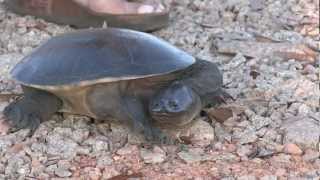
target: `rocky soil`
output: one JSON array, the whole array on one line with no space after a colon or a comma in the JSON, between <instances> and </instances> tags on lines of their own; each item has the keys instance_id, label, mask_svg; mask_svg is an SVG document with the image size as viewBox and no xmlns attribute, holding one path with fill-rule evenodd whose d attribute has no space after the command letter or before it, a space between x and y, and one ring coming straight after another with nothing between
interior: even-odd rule
<instances>
[{"instance_id":1,"label":"rocky soil","mask_svg":"<svg viewBox=\"0 0 320 180\"><path fill-rule=\"evenodd\" d=\"M224 73L225 89L236 99L218 108L208 108L192 127L182 130L180 137L181 143L177 145L148 145L137 135L132 134L125 125L102 123L92 123L88 118L79 116L56 116L42 124L31 138L26 137L28 131L24 130L0 136L0 179L113 179L220 179L229 180L236 179L243 180L320 179L320 156L319 67L319 0L177 0L167 2L172 9L170 26L154 33L158 36L185 50L194 56L216 62ZM8 94L21 93L20 87L9 79L9 71L20 59L49 38L58 34L76 30L70 27L58 25L29 16L23 17L9 12L0 1L0 111L13 99L7 98Z\"/></svg>"}]
</instances>

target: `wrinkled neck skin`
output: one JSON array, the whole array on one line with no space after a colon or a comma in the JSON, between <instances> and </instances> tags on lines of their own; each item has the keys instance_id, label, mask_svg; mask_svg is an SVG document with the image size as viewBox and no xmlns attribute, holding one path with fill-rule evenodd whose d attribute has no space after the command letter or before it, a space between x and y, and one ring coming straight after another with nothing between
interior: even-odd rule
<instances>
[{"instance_id":1,"label":"wrinkled neck skin","mask_svg":"<svg viewBox=\"0 0 320 180\"><path fill-rule=\"evenodd\" d=\"M222 90L221 88L223 84L222 79L222 74L215 63L211 62L205 60L197 59L196 63L187 69L185 72L179 80L180 81L192 89L199 96L201 100L202 106L203 107L207 106L212 100L211 98L214 96L219 96Z\"/></svg>"}]
</instances>

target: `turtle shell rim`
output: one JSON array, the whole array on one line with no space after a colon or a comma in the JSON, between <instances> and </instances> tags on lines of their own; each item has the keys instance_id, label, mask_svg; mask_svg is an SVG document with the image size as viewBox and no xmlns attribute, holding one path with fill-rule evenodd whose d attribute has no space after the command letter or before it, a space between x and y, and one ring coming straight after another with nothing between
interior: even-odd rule
<instances>
[{"instance_id":1,"label":"turtle shell rim","mask_svg":"<svg viewBox=\"0 0 320 180\"><path fill-rule=\"evenodd\" d=\"M45 85L29 84L19 80L13 77L10 78L14 80L14 81L25 86L31 87L44 90L53 90L51 91L60 90L65 90L77 88L94 85L95 84L99 84L115 82L124 81L128 81L132 80L148 78L160 76L165 75L184 70L195 64L196 60L197 59L193 58L193 63L183 68L170 71L163 73L154 74L146 75L131 76L115 77L108 77L96 79L80 81L75 83L64 84L58 85Z\"/></svg>"}]
</instances>

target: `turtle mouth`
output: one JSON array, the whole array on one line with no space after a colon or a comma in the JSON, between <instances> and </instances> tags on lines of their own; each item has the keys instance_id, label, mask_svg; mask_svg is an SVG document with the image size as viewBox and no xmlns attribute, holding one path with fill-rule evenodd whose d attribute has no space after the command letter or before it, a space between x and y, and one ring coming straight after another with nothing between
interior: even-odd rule
<instances>
[{"instance_id":1,"label":"turtle mouth","mask_svg":"<svg viewBox=\"0 0 320 180\"><path fill-rule=\"evenodd\" d=\"M153 112L152 115L152 117L157 124L162 125L167 125L171 124L177 126L183 126L190 123L193 119L193 118L188 117L185 112L174 113L160 112Z\"/></svg>"},{"instance_id":2,"label":"turtle mouth","mask_svg":"<svg viewBox=\"0 0 320 180\"><path fill-rule=\"evenodd\" d=\"M171 113L167 112L152 112L152 116L162 118L160 119L171 118L178 118L184 115L186 113L184 112L174 112L176 113L169 112Z\"/></svg>"}]
</instances>

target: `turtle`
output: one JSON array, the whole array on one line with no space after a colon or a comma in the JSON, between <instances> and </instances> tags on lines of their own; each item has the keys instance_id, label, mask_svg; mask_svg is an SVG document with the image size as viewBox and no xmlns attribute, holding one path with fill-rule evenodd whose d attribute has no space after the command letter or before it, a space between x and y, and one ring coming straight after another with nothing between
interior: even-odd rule
<instances>
[{"instance_id":1,"label":"turtle","mask_svg":"<svg viewBox=\"0 0 320 180\"><path fill-rule=\"evenodd\" d=\"M222 74L217 65L213 62L196 58L162 39L150 34L133 30L118 28L99 28L66 33L53 37L26 56L11 70L11 78L21 85L23 92L23 96L6 107L3 112L6 121L17 129L29 129L32 135L42 121L47 120L57 112L62 112L87 116L94 119L103 120L115 120L121 123L128 124L135 132L142 133L147 140L165 143L169 139L162 129L164 127L176 128L183 127L191 123L200 112L202 108L209 104L214 105L222 103L228 95L223 88Z\"/></svg>"}]
</instances>

